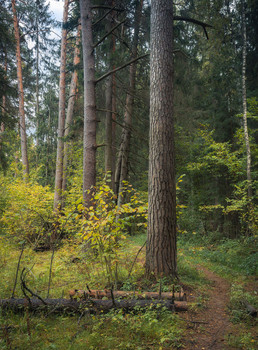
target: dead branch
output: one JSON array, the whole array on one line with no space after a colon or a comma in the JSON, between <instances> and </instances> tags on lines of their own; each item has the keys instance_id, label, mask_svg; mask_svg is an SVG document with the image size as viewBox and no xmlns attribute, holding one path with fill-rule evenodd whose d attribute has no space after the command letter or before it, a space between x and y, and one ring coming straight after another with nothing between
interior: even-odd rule
<instances>
[{"instance_id":1,"label":"dead branch","mask_svg":"<svg viewBox=\"0 0 258 350\"><path fill-rule=\"evenodd\" d=\"M120 22L115 26L107 33L95 44L94 43L93 48L95 48L102 42L116 29L127 20L122 20L124 21Z\"/></svg>"},{"instance_id":2,"label":"dead branch","mask_svg":"<svg viewBox=\"0 0 258 350\"><path fill-rule=\"evenodd\" d=\"M150 55L148 54L150 53L146 54L140 56L136 58L131 60L123 65L112 70L106 73L99 78L95 80L95 83L97 83L108 77L110 75L120 70L137 61Z\"/></svg>"},{"instance_id":3,"label":"dead branch","mask_svg":"<svg viewBox=\"0 0 258 350\"><path fill-rule=\"evenodd\" d=\"M21 259L24 251L25 245L25 243L23 243L20 255L18 261L16 272L14 285L12 295L11 297L14 298L14 295L16 287L18 275L20 264Z\"/></svg>"},{"instance_id":4,"label":"dead branch","mask_svg":"<svg viewBox=\"0 0 258 350\"><path fill-rule=\"evenodd\" d=\"M179 16L175 16L174 15L173 20L176 20L188 22L196 24L202 26L203 29L205 33L207 40L209 40L208 34L206 28L209 27L207 28L212 28L212 26L211 25L201 21L193 19L194 18Z\"/></svg>"}]
</instances>

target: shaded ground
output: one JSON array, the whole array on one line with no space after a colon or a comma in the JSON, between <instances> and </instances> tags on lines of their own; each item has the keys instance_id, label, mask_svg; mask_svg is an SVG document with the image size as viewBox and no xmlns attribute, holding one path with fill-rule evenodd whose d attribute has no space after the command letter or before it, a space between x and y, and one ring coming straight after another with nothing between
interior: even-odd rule
<instances>
[{"instance_id":1,"label":"shaded ground","mask_svg":"<svg viewBox=\"0 0 258 350\"><path fill-rule=\"evenodd\" d=\"M186 336L184 340L184 350L190 350L196 349L201 350L214 350L233 349L235 348L229 347L225 344L224 337L230 330L231 324L226 311L229 300L230 285L226 280L218 276L214 273L202 267L197 268L203 272L206 278L211 281L211 285L208 289L208 299L206 307L196 311L189 311L183 316L187 321L188 326L187 327ZM192 301L196 302L196 296L188 295L188 302Z\"/></svg>"}]
</instances>

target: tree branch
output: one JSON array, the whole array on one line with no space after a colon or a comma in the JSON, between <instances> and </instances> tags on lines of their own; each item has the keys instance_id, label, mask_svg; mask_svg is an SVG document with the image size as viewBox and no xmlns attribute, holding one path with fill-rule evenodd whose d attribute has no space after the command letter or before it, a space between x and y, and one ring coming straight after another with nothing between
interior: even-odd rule
<instances>
[{"instance_id":1,"label":"tree branch","mask_svg":"<svg viewBox=\"0 0 258 350\"><path fill-rule=\"evenodd\" d=\"M101 22L104 18L110 14L115 8L116 7L113 7L108 11L100 18L95 22L91 25L94 26Z\"/></svg>"},{"instance_id":2,"label":"tree branch","mask_svg":"<svg viewBox=\"0 0 258 350\"><path fill-rule=\"evenodd\" d=\"M95 48L103 41L116 29L127 20L122 20L124 21L120 22L107 33L95 44L94 43L93 48Z\"/></svg>"},{"instance_id":3,"label":"tree branch","mask_svg":"<svg viewBox=\"0 0 258 350\"><path fill-rule=\"evenodd\" d=\"M112 70L106 73L99 78L95 80L95 83L97 83L101 81L110 75L120 70L137 61L150 55L148 54L150 53L146 54L140 56L136 58L131 60L123 65Z\"/></svg>"},{"instance_id":4,"label":"tree branch","mask_svg":"<svg viewBox=\"0 0 258 350\"><path fill-rule=\"evenodd\" d=\"M93 5L92 4L91 9L111 9L118 12L122 12L125 10L121 8L121 9L114 7L102 5Z\"/></svg>"},{"instance_id":5,"label":"tree branch","mask_svg":"<svg viewBox=\"0 0 258 350\"><path fill-rule=\"evenodd\" d=\"M212 26L204 22L197 20L194 19L189 17L178 16L174 16L173 19L174 20L176 20L188 22L196 24L202 26L206 36L207 40L209 40L208 34L206 28L207 27L212 28Z\"/></svg>"}]
</instances>

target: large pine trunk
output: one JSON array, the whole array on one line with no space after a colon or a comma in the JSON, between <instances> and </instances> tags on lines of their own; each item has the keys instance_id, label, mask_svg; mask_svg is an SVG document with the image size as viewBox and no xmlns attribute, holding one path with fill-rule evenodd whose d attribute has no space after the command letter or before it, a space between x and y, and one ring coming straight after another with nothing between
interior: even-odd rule
<instances>
[{"instance_id":1,"label":"large pine trunk","mask_svg":"<svg viewBox=\"0 0 258 350\"><path fill-rule=\"evenodd\" d=\"M12 0L13 21L14 23L14 32L16 44L16 52L17 74L18 85L19 101L19 114L20 126L21 148L21 152L22 162L23 168L24 178L27 179L29 172L29 166L27 150L27 146L26 125L25 119L24 100L24 94L22 74L22 67L20 47L20 40L19 27L17 15L16 10L16 4L15 0Z\"/></svg>"},{"instance_id":2,"label":"large pine trunk","mask_svg":"<svg viewBox=\"0 0 258 350\"><path fill-rule=\"evenodd\" d=\"M92 32L92 17L90 5L91 5L90 0L80 0L82 35L83 56L84 78L84 123L83 168L83 197L85 206L89 207L91 204L92 195L96 184L96 151L97 147L96 142L96 108L95 85L95 67L93 43Z\"/></svg>"},{"instance_id":3,"label":"large pine trunk","mask_svg":"<svg viewBox=\"0 0 258 350\"><path fill-rule=\"evenodd\" d=\"M57 154L56 165L55 186L54 205L54 209L60 208L62 201L62 193L63 171L63 159L64 143L63 139L64 135L65 119L65 88L66 66L66 57L67 35L67 30L64 26L68 19L68 14L69 0L65 0L63 14L63 27L62 31L61 52L60 72L59 89L59 106L58 129Z\"/></svg>"},{"instance_id":4,"label":"large pine trunk","mask_svg":"<svg viewBox=\"0 0 258 350\"><path fill-rule=\"evenodd\" d=\"M148 231L146 250L146 275L175 277L177 273L176 250L176 197L175 172L173 102L173 1L169 0L160 1L158 0L153 0L151 5L151 42L150 65L150 134L149 167L149 198Z\"/></svg>"}]
</instances>

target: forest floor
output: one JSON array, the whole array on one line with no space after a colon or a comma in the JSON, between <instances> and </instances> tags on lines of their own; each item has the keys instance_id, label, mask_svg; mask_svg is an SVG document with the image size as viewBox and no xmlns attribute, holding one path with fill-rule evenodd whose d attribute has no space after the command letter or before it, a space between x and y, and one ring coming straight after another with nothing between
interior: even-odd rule
<instances>
[{"instance_id":1,"label":"forest floor","mask_svg":"<svg viewBox=\"0 0 258 350\"><path fill-rule=\"evenodd\" d=\"M112 310L107 314L91 316L87 314L83 316L74 315L34 314L26 313L22 315L10 313L6 314L0 312L0 349L13 349L26 350L30 349L47 350L53 349L64 350L99 350L121 349L154 350L172 349L193 350L256 350L258 341L256 330L256 319L248 315L243 304L244 299L258 310L257 293L257 281L254 271L255 260L251 252L250 246L245 247L242 241L227 241L216 246L198 241L194 242L180 241L178 245L178 273L181 281L175 287L182 286L187 295L189 306L188 312L170 313L165 310L158 313L151 309L140 312L125 314L118 310ZM106 282L105 270L97 259L87 255L76 241L72 240L63 244L55 253L53 264L50 294L51 298L67 297L70 289L86 289L87 284L94 289L102 289ZM164 292L172 290L171 282L164 279L154 282L144 278L145 248L142 248L146 239L145 235L131 236L121 251L119 271L124 290L158 291L161 285ZM28 286L44 298L48 292L49 274L49 265L52 258L52 251L36 252L27 246L22 255L19 274L26 267ZM0 298L6 298L12 296L17 265L21 253L20 249L0 236ZM20 285L20 277L18 279L14 297L23 297ZM132 276L128 278L129 270Z\"/></svg>"},{"instance_id":2,"label":"forest floor","mask_svg":"<svg viewBox=\"0 0 258 350\"><path fill-rule=\"evenodd\" d=\"M188 332L184 341L184 350L190 350L196 349L201 350L211 350L234 349L225 344L225 336L230 332L231 324L227 313L227 309L229 302L230 284L225 279L220 277L213 272L203 267L198 266L198 270L203 272L205 277L210 281L211 285L208 292L208 299L204 308L197 311L195 310L187 312L186 314L181 314L188 324L187 327ZM188 302L195 301L198 296L188 293Z\"/></svg>"}]
</instances>

